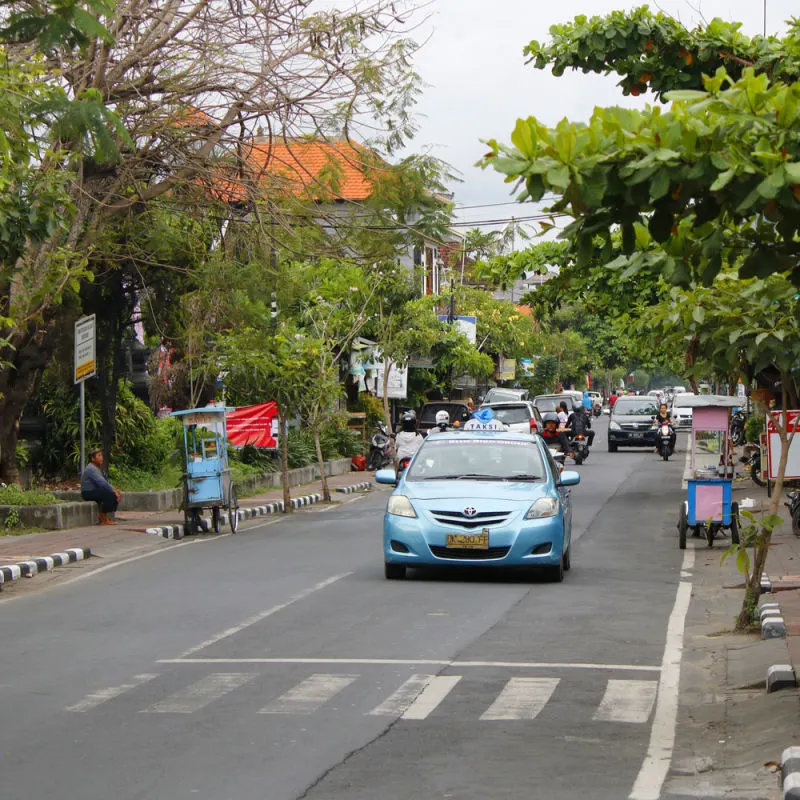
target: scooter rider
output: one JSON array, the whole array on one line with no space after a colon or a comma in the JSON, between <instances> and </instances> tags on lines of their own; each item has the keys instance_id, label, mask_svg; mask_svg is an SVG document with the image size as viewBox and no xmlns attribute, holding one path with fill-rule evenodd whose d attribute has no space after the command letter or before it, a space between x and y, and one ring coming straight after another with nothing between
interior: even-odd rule
<instances>
[{"instance_id":1,"label":"scooter rider","mask_svg":"<svg viewBox=\"0 0 800 800\"><path fill-rule=\"evenodd\" d=\"M591 428L591 419L588 412L584 406L577 406L569 416L567 423L567 427L572 437L582 434L586 437L588 446L591 447L594 439L595 433Z\"/></svg>"},{"instance_id":2,"label":"scooter rider","mask_svg":"<svg viewBox=\"0 0 800 800\"><path fill-rule=\"evenodd\" d=\"M567 434L563 431L559 430L559 421L557 415L551 411L542 415L543 429L540 435L547 445L560 450L569 457L573 456Z\"/></svg>"},{"instance_id":3,"label":"scooter rider","mask_svg":"<svg viewBox=\"0 0 800 800\"><path fill-rule=\"evenodd\" d=\"M441 410L436 413L435 418L436 427L432 428L428 433L442 432L446 432L449 428L450 419L449 414L446 410Z\"/></svg>"},{"instance_id":4,"label":"scooter rider","mask_svg":"<svg viewBox=\"0 0 800 800\"><path fill-rule=\"evenodd\" d=\"M668 407L666 403L661 403L659 411L654 420L653 427L659 428L665 423L669 425L671 434L670 439L670 451L674 451L677 437L675 431L673 422Z\"/></svg>"},{"instance_id":5,"label":"scooter rider","mask_svg":"<svg viewBox=\"0 0 800 800\"><path fill-rule=\"evenodd\" d=\"M414 411L406 411L401 418L401 431L397 433L395 438L396 454L398 461L404 458L409 458L413 456L424 440L417 428L417 419Z\"/></svg>"}]
</instances>

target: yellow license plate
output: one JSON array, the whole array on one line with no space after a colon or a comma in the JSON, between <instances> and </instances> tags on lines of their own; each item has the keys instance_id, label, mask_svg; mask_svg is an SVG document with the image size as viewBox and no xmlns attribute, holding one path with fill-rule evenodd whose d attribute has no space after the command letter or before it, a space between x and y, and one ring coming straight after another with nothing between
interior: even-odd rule
<instances>
[{"instance_id":1,"label":"yellow license plate","mask_svg":"<svg viewBox=\"0 0 800 800\"><path fill-rule=\"evenodd\" d=\"M446 548L472 549L481 550L489 548L489 532L486 530L477 534L447 534L446 543Z\"/></svg>"}]
</instances>

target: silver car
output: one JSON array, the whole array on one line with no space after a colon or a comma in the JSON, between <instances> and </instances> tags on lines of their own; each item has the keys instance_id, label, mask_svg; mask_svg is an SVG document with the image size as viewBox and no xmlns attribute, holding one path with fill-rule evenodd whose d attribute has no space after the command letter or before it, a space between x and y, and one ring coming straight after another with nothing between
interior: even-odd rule
<instances>
[{"instance_id":1,"label":"silver car","mask_svg":"<svg viewBox=\"0 0 800 800\"><path fill-rule=\"evenodd\" d=\"M494 412L495 418L507 426L509 431L521 433L539 433L543 428L541 413L531 401L505 402L484 403L480 408L490 408Z\"/></svg>"}]
</instances>

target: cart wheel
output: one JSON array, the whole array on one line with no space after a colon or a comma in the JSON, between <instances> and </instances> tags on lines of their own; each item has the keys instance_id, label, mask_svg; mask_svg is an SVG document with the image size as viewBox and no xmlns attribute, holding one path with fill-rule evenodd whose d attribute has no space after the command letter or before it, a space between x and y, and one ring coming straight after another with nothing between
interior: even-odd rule
<instances>
[{"instance_id":1,"label":"cart wheel","mask_svg":"<svg viewBox=\"0 0 800 800\"><path fill-rule=\"evenodd\" d=\"M682 501L680 508L679 521L677 526L679 534L679 548L682 550L686 549L687 534L688 528L688 520L685 505Z\"/></svg>"},{"instance_id":2,"label":"cart wheel","mask_svg":"<svg viewBox=\"0 0 800 800\"><path fill-rule=\"evenodd\" d=\"M740 542L739 523L738 503L731 503L731 518L730 531L732 544L738 545Z\"/></svg>"},{"instance_id":3,"label":"cart wheel","mask_svg":"<svg viewBox=\"0 0 800 800\"><path fill-rule=\"evenodd\" d=\"M215 533L220 533L221 519L220 508L217 506L212 507L212 528Z\"/></svg>"},{"instance_id":4,"label":"cart wheel","mask_svg":"<svg viewBox=\"0 0 800 800\"><path fill-rule=\"evenodd\" d=\"M232 533L237 533L239 521L238 514L239 505L234 486L231 482L229 491L228 504L229 521Z\"/></svg>"}]
</instances>

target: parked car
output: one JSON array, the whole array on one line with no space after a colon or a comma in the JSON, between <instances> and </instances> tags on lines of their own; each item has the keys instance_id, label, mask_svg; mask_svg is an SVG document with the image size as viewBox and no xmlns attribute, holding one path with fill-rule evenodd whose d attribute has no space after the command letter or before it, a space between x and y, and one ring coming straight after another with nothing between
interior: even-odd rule
<instances>
[{"instance_id":1,"label":"parked car","mask_svg":"<svg viewBox=\"0 0 800 800\"><path fill-rule=\"evenodd\" d=\"M676 394L673 400L671 414L675 428L680 429L692 428L692 407L685 405L687 399L696 397L693 393Z\"/></svg>"},{"instance_id":2,"label":"parked car","mask_svg":"<svg viewBox=\"0 0 800 800\"><path fill-rule=\"evenodd\" d=\"M653 426L653 418L658 414L659 408L657 401L649 396L625 396L619 398L613 408L610 417L608 433L608 452L616 452L619 446L628 447L650 447L655 448L657 431Z\"/></svg>"},{"instance_id":3,"label":"parked car","mask_svg":"<svg viewBox=\"0 0 800 800\"><path fill-rule=\"evenodd\" d=\"M533 402L536 407L542 414L550 412L556 412L561 402L567 402L568 413L574 410L580 403L576 401L574 396L566 393L558 394L540 395L535 397Z\"/></svg>"},{"instance_id":4,"label":"parked car","mask_svg":"<svg viewBox=\"0 0 800 800\"><path fill-rule=\"evenodd\" d=\"M577 471L560 471L541 437L507 432L466 431L428 436L404 473L398 478L392 468L376 472L376 482L397 485L390 497L384 519L383 540L386 579L403 579L408 568L427 566L451 566L519 567L545 569L550 580L561 582L571 562L572 501L569 488L581 481Z\"/></svg>"},{"instance_id":5,"label":"parked car","mask_svg":"<svg viewBox=\"0 0 800 800\"><path fill-rule=\"evenodd\" d=\"M500 402L484 403L480 408L489 408L493 410L495 418L507 426L510 431L522 433L536 433L541 431L543 427L540 412L532 402L528 401L518 402Z\"/></svg>"},{"instance_id":6,"label":"parked car","mask_svg":"<svg viewBox=\"0 0 800 800\"><path fill-rule=\"evenodd\" d=\"M447 411L450 417L451 425L457 423L462 426L471 416L471 412L466 404L462 402L444 400L425 403L422 407L418 415L418 427L421 432L425 433L436 426L435 418L437 413L442 410Z\"/></svg>"},{"instance_id":7,"label":"parked car","mask_svg":"<svg viewBox=\"0 0 800 800\"><path fill-rule=\"evenodd\" d=\"M530 400L530 394L527 389L521 388L494 387L489 389L481 401L481 405L485 405L496 402Z\"/></svg>"}]
</instances>

